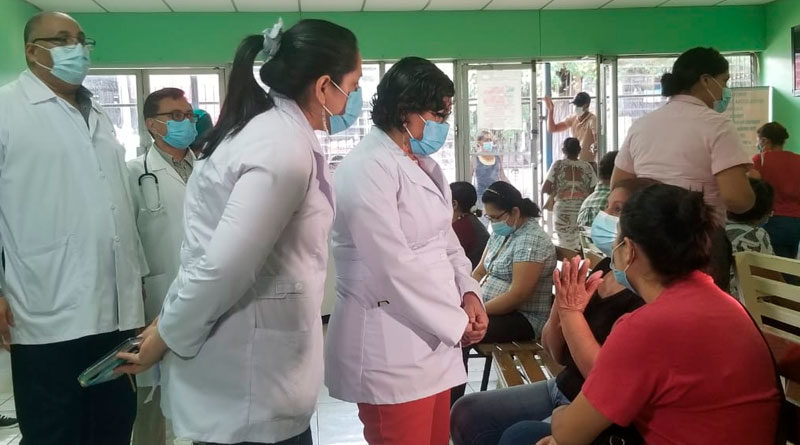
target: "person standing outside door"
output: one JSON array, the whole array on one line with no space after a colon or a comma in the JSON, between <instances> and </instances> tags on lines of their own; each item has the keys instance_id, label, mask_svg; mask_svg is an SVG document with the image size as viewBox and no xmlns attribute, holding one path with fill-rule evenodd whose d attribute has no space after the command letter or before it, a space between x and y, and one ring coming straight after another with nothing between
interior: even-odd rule
<instances>
[{"instance_id":1,"label":"person standing outside door","mask_svg":"<svg viewBox=\"0 0 800 445\"><path fill-rule=\"evenodd\" d=\"M152 323L160 312L167 290L176 277L180 265L179 252L183 236L183 210L186 185L194 163L194 155L190 147L197 136L196 115L181 89L175 88L164 88L150 94L144 101L143 112L145 123L153 141L142 156L128 163L129 174L137 226L151 273L144 277L145 298L144 303L146 324ZM173 441L160 407L160 388L152 389L156 385L151 371L139 375L137 382L140 388L137 395L137 416L133 432L133 445L162 445ZM151 394L153 400L147 401Z\"/></svg>"},{"instance_id":2,"label":"person standing outside door","mask_svg":"<svg viewBox=\"0 0 800 445\"><path fill-rule=\"evenodd\" d=\"M570 130L571 136L579 140L581 147L581 151L578 159L584 161L589 162L596 170L597 166L597 116L588 110L591 104L591 98L589 94L585 92L578 92L571 103L574 107L574 113L561 122L556 123L554 115L554 105L551 97L545 96L544 100L547 110L548 131L552 133L558 133Z\"/></svg>"},{"instance_id":3,"label":"person standing outside door","mask_svg":"<svg viewBox=\"0 0 800 445\"><path fill-rule=\"evenodd\" d=\"M25 445L129 445L136 411L136 394L128 377L82 389L76 376L144 325L141 278L148 273L135 225L123 146L115 139L113 123L82 83L89 71L91 50L95 44L72 17L58 12L41 12L27 21L23 37L28 68L14 81L0 88L0 239L4 260L0 283L0 334L4 346L10 347L15 405Z\"/></svg>"}]
</instances>

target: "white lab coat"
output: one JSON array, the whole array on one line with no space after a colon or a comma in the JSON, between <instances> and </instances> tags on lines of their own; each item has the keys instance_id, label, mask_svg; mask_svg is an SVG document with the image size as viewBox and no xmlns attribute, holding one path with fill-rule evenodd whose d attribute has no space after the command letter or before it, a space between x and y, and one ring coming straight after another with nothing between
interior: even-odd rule
<instances>
[{"instance_id":1,"label":"white lab coat","mask_svg":"<svg viewBox=\"0 0 800 445\"><path fill-rule=\"evenodd\" d=\"M459 343L469 319L461 307L463 294L473 292L480 297L479 284L471 278L471 266L451 226L452 210L449 186L436 162L429 158L421 158L419 167L380 129L374 127L337 169L335 176L338 210L333 233L333 247L337 273L337 299L326 337L326 383L333 397L352 402L376 404L398 404L427 397L464 383L466 376Z\"/></svg>"},{"instance_id":2,"label":"white lab coat","mask_svg":"<svg viewBox=\"0 0 800 445\"><path fill-rule=\"evenodd\" d=\"M80 111L59 97L30 71L25 71L14 81L0 88L0 247L4 251L5 267L1 275L3 289L15 318L15 325L11 330L12 341L17 344L46 344L76 339L90 335L137 328L144 324L140 278L148 272L135 224L123 147L116 140L112 123L99 105L92 100L87 123Z\"/></svg>"},{"instance_id":3,"label":"white lab coat","mask_svg":"<svg viewBox=\"0 0 800 445\"><path fill-rule=\"evenodd\" d=\"M223 142L210 158L197 163L187 186L181 263L176 280L168 290L157 328L170 349L162 363L162 409L173 422L176 436L204 442L232 443L245 442L278 442L302 433L309 426L322 380L322 333L320 309L327 265L328 239L334 213L334 202L326 161L311 127L296 102L274 95L276 107L253 118L239 133Z\"/></svg>"},{"instance_id":4,"label":"white lab coat","mask_svg":"<svg viewBox=\"0 0 800 445\"><path fill-rule=\"evenodd\" d=\"M168 164L152 142L144 155L128 162L128 168L137 226L150 272L143 278L145 294L144 308L146 324L150 324L160 313L167 290L176 277L179 265L179 252L183 236L183 210L186 184L173 166ZM148 210L145 200L144 192L152 193L156 190L145 190L156 186L154 182L146 180L140 186L139 179L145 172L145 156L147 160L147 172L156 176L158 183L158 194L160 198L160 208L155 211ZM137 385L147 387L154 385L152 371L137 376ZM185 158L190 163L194 163L194 155L190 149Z\"/></svg>"}]
</instances>

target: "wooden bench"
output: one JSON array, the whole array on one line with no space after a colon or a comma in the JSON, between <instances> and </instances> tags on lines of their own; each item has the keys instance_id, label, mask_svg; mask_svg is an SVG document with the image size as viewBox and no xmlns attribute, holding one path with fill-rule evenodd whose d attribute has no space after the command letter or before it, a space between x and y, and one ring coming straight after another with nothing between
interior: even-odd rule
<instances>
[{"instance_id":1,"label":"wooden bench","mask_svg":"<svg viewBox=\"0 0 800 445\"><path fill-rule=\"evenodd\" d=\"M500 387L507 387L533 383L555 377L563 368L536 342L514 342L493 345L492 358L498 377L498 383Z\"/></svg>"}]
</instances>

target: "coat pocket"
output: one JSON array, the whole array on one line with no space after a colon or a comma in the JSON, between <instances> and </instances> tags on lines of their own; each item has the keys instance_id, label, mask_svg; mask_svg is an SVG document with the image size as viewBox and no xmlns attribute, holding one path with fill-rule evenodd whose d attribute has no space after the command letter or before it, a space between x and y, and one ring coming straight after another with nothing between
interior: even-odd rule
<instances>
[{"instance_id":1,"label":"coat pocket","mask_svg":"<svg viewBox=\"0 0 800 445\"><path fill-rule=\"evenodd\" d=\"M279 331L307 331L314 326L314 320L319 319L320 302L308 295L303 281L284 278L265 277L258 280L254 286L256 296L254 301L255 309L255 328Z\"/></svg>"},{"instance_id":2,"label":"coat pocket","mask_svg":"<svg viewBox=\"0 0 800 445\"><path fill-rule=\"evenodd\" d=\"M322 376L321 351L317 350L312 332L289 332L255 328L254 332L249 421L253 423L275 420L299 418L305 416L310 417L314 410Z\"/></svg>"},{"instance_id":3,"label":"coat pocket","mask_svg":"<svg viewBox=\"0 0 800 445\"><path fill-rule=\"evenodd\" d=\"M68 295L63 292L63 283L79 273L78 267L84 259L72 252L74 240L68 236L45 245L31 249L22 250L18 252L20 284L24 290L23 295L18 296L24 301L25 310L33 314L48 314L58 312L78 305L74 295Z\"/></svg>"}]
</instances>

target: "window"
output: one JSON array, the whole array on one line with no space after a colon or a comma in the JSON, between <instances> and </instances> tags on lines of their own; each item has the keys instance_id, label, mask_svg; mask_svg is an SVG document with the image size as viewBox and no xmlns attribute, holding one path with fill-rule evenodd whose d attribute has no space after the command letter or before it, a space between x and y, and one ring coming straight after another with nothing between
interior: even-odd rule
<instances>
[{"instance_id":1,"label":"window","mask_svg":"<svg viewBox=\"0 0 800 445\"><path fill-rule=\"evenodd\" d=\"M670 71L677 57L633 57L631 58L619 58L618 63L618 131L620 144L624 141L628 131L633 122L640 117L656 109L666 102L667 98L661 96L660 77L666 72ZM754 58L752 54L725 55L729 62L731 79L728 84L731 87L749 87L757 84Z\"/></svg>"},{"instance_id":2,"label":"window","mask_svg":"<svg viewBox=\"0 0 800 445\"><path fill-rule=\"evenodd\" d=\"M193 108L205 110L211 117L213 122L216 122L218 117L221 106L220 83L220 76L216 73L200 74L189 73L185 74L149 74L148 78L149 86L149 93L168 87L179 88L185 92L187 99Z\"/></svg>"},{"instance_id":3,"label":"window","mask_svg":"<svg viewBox=\"0 0 800 445\"><path fill-rule=\"evenodd\" d=\"M115 129L117 139L125 147L125 160L134 159L137 155L137 149L140 145L137 76L133 74L105 74L101 75L88 75L83 85L94 94L94 98L101 104L109 117Z\"/></svg>"}]
</instances>

